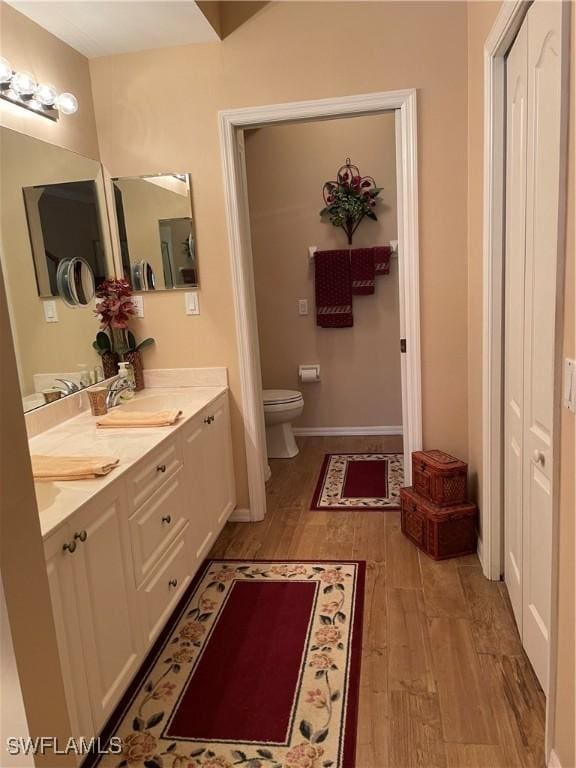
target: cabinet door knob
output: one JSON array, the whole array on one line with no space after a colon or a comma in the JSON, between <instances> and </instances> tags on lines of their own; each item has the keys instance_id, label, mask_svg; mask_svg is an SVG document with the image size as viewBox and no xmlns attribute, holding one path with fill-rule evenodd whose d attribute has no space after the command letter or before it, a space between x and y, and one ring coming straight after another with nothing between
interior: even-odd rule
<instances>
[{"instance_id":1,"label":"cabinet door knob","mask_svg":"<svg viewBox=\"0 0 576 768\"><path fill-rule=\"evenodd\" d=\"M537 449L535 449L533 453L533 459L534 463L539 464L542 466L546 465L545 464L545 454L541 451Z\"/></svg>"},{"instance_id":2,"label":"cabinet door knob","mask_svg":"<svg viewBox=\"0 0 576 768\"><path fill-rule=\"evenodd\" d=\"M211 423L211 417L209 416L205 418L204 419L204 423L208 425L209 424Z\"/></svg>"},{"instance_id":3,"label":"cabinet door knob","mask_svg":"<svg viewBox=\"0 0 576 768\"><path fill-rule=\"evenodd\" d=\"M178 583L177 579L174 578L174 579L169 580L168 585L172 588L176 588Z\"/></svg>"},{"instance_id":4,"label":"cabinet door knob","mask_svg":"<svg viewBox=\"0 0 576 768\"><path fill-rule=\"evenodd\" d=\"M166 466L165 464L161 464L157 466L157 471L163 473L167 472L166 471Z\"/></svg>"},{"instance_id":5,"label":"cabinet door knob","mask_svg":"<svg viewBox=\"0 0 576 768\"><path fill-rule=\"evenodd\" d=\"M68 542L63 545L63 550L72 553L76 550L77 546L76 542L77 541L73 540L70 542Z\"/></svg>"},{"instance_id":6,"label":"cabinet door knob","mask_svg":"<svg viewBox=\"0 0 576 768\"><path fill-rule=\"evenodd\" d=\"M162 523L170 524L171 522L171 515L166 515L162 517Z\"/></svg>"},{"instance_id":7,"label":"cabinet door knob","mask_svg":"<svg viewBox=\"0 0 576 768\"><path fill-rule=\"evenodd\" d=\"M215 419L215 416L213 415L211 415L210 418L211 423L213 423Z\"/></svg>"},{"instance_id":8,"label":"cabinet door knob","mask_svg":"<svg viewBox=\"0 0 576 768\"><path fill-rule=\"evenodd\" d=\"M75 540L79 540L81 542L85 542L87 538L87 534L86 530L81 530L83 531L77 532L73 535Z\"/></svg>"}]
</instances>

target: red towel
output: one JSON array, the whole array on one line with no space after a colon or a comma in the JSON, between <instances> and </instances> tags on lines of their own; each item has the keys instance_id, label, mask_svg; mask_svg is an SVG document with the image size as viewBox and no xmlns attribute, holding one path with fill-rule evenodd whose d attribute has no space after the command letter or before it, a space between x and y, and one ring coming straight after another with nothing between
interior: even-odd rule
<instances>
[{"instance_id":1,"label":"red towel","mask_svg":"<svg viewBox=\"0 0 576 768\"><path fill-rule=\"evenodd\" d=\"M384 275L390 274L390 266L391 246L379 246L373 248L375 271L376 275L386 274Z\"/></svg>"},{"instance_id":2,"label":"red towel","mask_svg":"<svg viewBox=\"0 0 576 768\"><path fill-rule=\"evenodd\" d=\"M316 251L314 257L317 325L321 327L349 327L353 325L352 302L352 289L350 265L350 259L348 250L334 250L330 251Z\"/></svg>"},{"instance_id":3,"label":"red towel","mask_svg":"<svg viewBox=\"0 0 576 768\"><path fill-rule=\"evenodd\" d=\"M360 248L351 251L351 265L352 293L355 295L364 295L373 294L375 290L375 256L372 248Z\"/></svg>"}]
</instances>

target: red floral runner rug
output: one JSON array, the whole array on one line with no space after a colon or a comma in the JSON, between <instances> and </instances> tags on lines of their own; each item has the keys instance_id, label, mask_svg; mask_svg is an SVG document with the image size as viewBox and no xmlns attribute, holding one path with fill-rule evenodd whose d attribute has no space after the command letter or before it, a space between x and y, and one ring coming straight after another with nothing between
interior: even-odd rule
<instances>
[{"instance_id":1,"label":"red floral runner rug","mask_svg":"<svg viewBox=\"0 0 576 768\"><path fill-rule=\"evenodd\" d=\"M312 502L311 510L395 510L400 508L400 488L404 485L403 454L399 453L344 453L340 454L326 454Z\"/></svg>"},{"instance_id":2,"label":"red floral runner rug","mask_svg":"<svg viewBox=\"0 0 576 768\"><path fill-rule=\"evenodd\" d=\"M105 754L97 764L103 768L233 768L354 768L358 704L365 563L361 562L217 561L209 561L194 582L141 671L139 677L105 729L105 737L121 737L123 754Z\"/></svg>"}]
</instances>

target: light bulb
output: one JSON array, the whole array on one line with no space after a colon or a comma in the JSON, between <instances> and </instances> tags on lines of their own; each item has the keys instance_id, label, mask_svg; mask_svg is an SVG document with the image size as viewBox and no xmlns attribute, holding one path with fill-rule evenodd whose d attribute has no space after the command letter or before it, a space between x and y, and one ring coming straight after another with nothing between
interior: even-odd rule
<instances>
[{"instance_id":1,"label":"light bulb","mask_svg":"<svg viewBox=\"0 0 576 768\"><path fill-rule=\"evenodd\" d=\"M58 110L62 113L66 115L70 115L75 113L78 109L78 102L76 98L73 94L69 93L63 93L59 95L56 101L56 106Z\"/></svg>"},{"instance_id":2,"label":"light bulb","mask_svg":"<svg viewBox=\"0 0 576 768\"><path fill-rule=\"evenodd\" d=\"M6 58L0 57L0 84L5 84L10 82L12 78L12 68L10 62Z\"/></svg>"},{"instance_id":3,"label":"light bulb","mask_svg":"<svg viewBox=\"0 0 576 768\"><path fill-rule=\"evenodd\" d=\"M33 94L37 86L37 84L32 75L28 72L16 72L12 79L11 84L13 90L20 96L29 96Z\"/></svg>"},{"instance_id":4,"label":"light bulb","mask_svg":"<svg viewBox=\"0 0 576 768\"><path fill-rule=\"evenodd\" d=\"M58 93L55 87L50 84L40 84L36 89L34 95L40 104L46 107L50 107L54 105L58 97Z\"/></svg>"}]
</instances>

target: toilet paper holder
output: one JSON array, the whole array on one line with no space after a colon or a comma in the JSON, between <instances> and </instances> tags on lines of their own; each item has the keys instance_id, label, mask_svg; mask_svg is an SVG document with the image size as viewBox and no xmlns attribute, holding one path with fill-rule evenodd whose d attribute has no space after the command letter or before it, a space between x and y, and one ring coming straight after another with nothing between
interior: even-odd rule
<instances>
[{"instance_id":1,"label":"toilet paper holder","mask_svg":"<svg viewBox=\"0 0 576 768\"><path fill-rule=\"evenodd\" d=\"M302 383L312 383L320 381L320 364L312 364L310 365L299 365L299 378Z\"/></svg>"}]
</instances>

